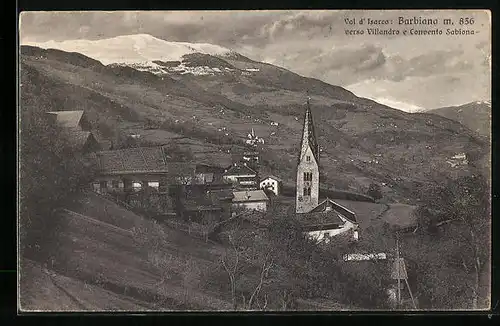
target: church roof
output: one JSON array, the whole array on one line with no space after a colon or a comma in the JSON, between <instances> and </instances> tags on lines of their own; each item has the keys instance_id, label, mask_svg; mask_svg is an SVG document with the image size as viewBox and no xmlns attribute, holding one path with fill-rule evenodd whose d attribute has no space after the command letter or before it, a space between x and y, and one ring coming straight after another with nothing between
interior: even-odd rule
<instances>
[{"instance_id":1,"label":"church roof","mask_svg":"<svg viewBox=\"0 0 500 326\"><path fill-rule=\"evenodd\" d=\"M352 211L336 202L328 198L319 203L315 208L312 209L310 213L326 212L330 209L332 211L342 215L345 218L351 222L357 224L356 214Z\"/></svg>"},{"instance_id":2,"label":"church roof","mask_svg":"<svg viewBox=\"0 0 500 326\"><path fill-rule=\"evenodd\" d=\"M299 163L303 154L302 152L304 141L307 141L310 147L317 162L319 163L319 147L317 141L312 114L309 103L309 98L307 104L307 106L305 114L304 123L301 142L300 148Z\"/></svg>"}]
</instances>

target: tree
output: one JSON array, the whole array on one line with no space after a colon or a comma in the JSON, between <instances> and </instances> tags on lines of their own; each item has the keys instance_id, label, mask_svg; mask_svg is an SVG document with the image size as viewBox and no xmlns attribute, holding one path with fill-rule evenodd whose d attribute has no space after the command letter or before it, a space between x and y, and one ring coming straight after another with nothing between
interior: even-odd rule
<instances>
[{"instance_id":1,"label":"tree","mask_svg":"<svg viewBox=\"0 0 500 326\"><path fill-rule=\"evenodd\" d=\"M430 238L432 242L436 244L436 250L442 251L448 265L458 267L467 277L461 281L469 291L469 296L471 308L476 310L479 306L481 277L489 272L486 266L490 256L490 239L491 225L489 184L483 176L473 174L458 178L425 190L423 197L423 203L418 211L421 236ZM452 282L458 280L455 278L448 281Z\"/></svg>"},{"instance_id":2,"label":"tree","mask_svg":"<svg viewBox=\"0 0 500 326\"><path fill-rule=\"evenodd\" d=\"M369 186L367 193L367 195L375 199L376 200L383 198L381 188L378 184L374 183L371 183Z\"/></svg>"},{"instance_id":3,"label":"tree","mask_svg":"<svg viewBox=\"0 0 500 326\"><path fill-rule=\"evenodd\" d=\"M44 112L37 108L26 107L21 110L20 159L20 211L21 253L30 253L39 259L44 259L40 252L36 252L35 248L45 248L46 254L50 251L49 247L54 234L61 225L59 215L53 214L54 210L64 203L71 196L83 187L87 187L93 179L96 170L93 160L73 148L67 139L66 131L48 122Z\"/></svg>"}]
</instances>

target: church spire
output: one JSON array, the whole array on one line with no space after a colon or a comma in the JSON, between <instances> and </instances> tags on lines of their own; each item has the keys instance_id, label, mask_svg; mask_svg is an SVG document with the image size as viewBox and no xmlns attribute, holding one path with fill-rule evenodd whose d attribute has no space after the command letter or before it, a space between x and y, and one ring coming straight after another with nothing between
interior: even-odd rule
<instances>
[{"instance_id":1,"label":"church spire","mask_svg":"<svg viewBox=\"0 0 500 326\"><path fill-rule=\"evenodd\" d=\"M315 158L317 163L319 163L319 147L317 142L312 114L310 106L310 97L311 96L307 95L307 104L304 121L303 132L301 144L301 152L299 158L299 162L301 159L305 152L303 151L309 146Z\"/></svg>"},{"instance_id":2,"label":"church spire","mask_svg":"<svg viewBox=\"0 0 500 326\"><path fill-rule=\"evenodd\" d=\"M310 97L307 95L307 105L305 111L303 131L297 168L296 191L296 213L308 213L318 205L319 195L319 148L316 137L310 103Z\"/></svg>"}]
</instances>

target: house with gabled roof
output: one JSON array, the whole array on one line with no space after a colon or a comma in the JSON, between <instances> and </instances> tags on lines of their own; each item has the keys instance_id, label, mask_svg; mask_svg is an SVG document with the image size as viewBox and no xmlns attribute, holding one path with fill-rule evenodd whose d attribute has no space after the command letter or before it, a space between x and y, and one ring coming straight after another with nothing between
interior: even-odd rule
<instances>
[{"instance_id":1,"label":"house with gabled roof","mask_svg":"<svg viewBox=\"0 0 500 326\"><path fill-rule=\"evenodd\" d=\"M234 211L243 210L253 210L265 212L268 209L269 199L263 190L245 190L243 191L234 191L233 194L234 198L232 200L232 206Z\"/></svg>"},{"instance_id":2,"label":"house with gabled roof","mask_svg":"<svg viewBox=\"0 0 500 326\"><path fill-rule=\"evenodd\" d=\"M94 136L92 132L88 131L73 131L68 133L68 140L71 146L85 153L97 151L101 149L100 144Z\"/></svg>"},{"instance_id":3,"label":"house with gabled roof","mask_svg":"<svg viewBox=\"0 0 500 326\"><path fill-rule=\"evenodd\" d=\"M304 233L310 238L318 242L323 242L328 243L331 237L346 233L351 235L348 237L354 240L358 240L358 230L359 226L356 217L355 213L343 206L328 198L319 203L314 209L307 213L296 214L296 217L301 225Z\"/></svg>"},{"instance_id":4,"label":"house with gabled roof","mask_svg":"<svg viewBox=\"0 0 500 326\"><path fill-rule=\"evenodd\" d=\"M284 181L280 178L273 175L268 175L262 178L261 177L259 184L259 188L264 190L268 190L272 192L277 196L281 195L281 190L283 182Z\"/></svg>"},{"instance_id":5,"label":"house with gabled roof","mask_svg":"<svg viewBox=\"0 0 500 326\"><path fill-rule=\"evenodd\" d=\"M177 163L168 163L165 157L162 147L141 147L95 152L93 156L97 162L99 173L98 177L93 184L93 190L97 192L118 191L137 191L147 186L155 188L161 192L167 192L168 183L175 182L171 180L181 174L180 172L185 168L185 164Z\"/></svg>"},{"instance_id":6,"label":"house with gabled roof","mask_svg":"<svg viewBox=\"0 0 500 326\"><path fill-rule=\"evenodd\" d=\"M236 189L245 190L258 190L258 179L257 172L248 166L244 164L235 164L228 168L223 175L223 179L225 182L232 183Z\"/></svg>"},{"instance_id":7,"label":"house with gabled roof","mask_svg":"<svg viewBox=\"0 0 500 326\"><path fill-rule=\"evenodd\" d=\"M86 153L100 150L101 146L91 131L91 124L87 119L83 110L76 111L54 111L46 112L49 122L57 125L63 129L63 133L66 137L68 142L71 147L79 151Z\"/></svg>"}]
</instances>

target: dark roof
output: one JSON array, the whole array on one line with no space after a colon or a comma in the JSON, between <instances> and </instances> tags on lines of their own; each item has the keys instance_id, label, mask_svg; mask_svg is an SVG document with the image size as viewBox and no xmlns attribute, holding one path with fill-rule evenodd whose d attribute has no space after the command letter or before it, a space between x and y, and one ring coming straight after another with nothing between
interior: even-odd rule
<instances>
[{"instance_id":1,"label":"dark roof","mask_svg":"<svg viewBox=\"0 0 500 326\"><path fill-rule=\"evenodd\" d=\"M239 165L234 165L225 172L224 175L257 175L256 171L255 171L249 167L244 165L241 165L237 164Z\"/></svg>"},{"instance_id":2,"label":"dark roof","mask_svg":"<svg viewBox=\"0 0 500 326\"><path fill-rule=\"evenodd\" d=\"M308 213L296 214L295 217L298 221L303 227L303 229L309 231L330 229L333 228L337 228L346 223L340 218L338 213L334 211L329 211L327 212L318 212L314 213L312 212Z\"/></svg>"},{"instance_id":3,"label":"dark roof","mask_svg":"<svg viewBox=\"0 0 500 326\"><path fill-rule=\"evenodd\" d=\"M161 147L138 147L136 148L132 148L97 152L96 155L101 173L117 174L128 173L165 173L169 171L164 155L163 151Z\"/></svg>"},{"instance_id":4,"label":"dark roof","mask_svg":"<svg viewBox=\"0 0 500 326\"><path fill-rule=\"evenodd\" d=\"M324 212L329 208L338 213L348 220L353 223L357 223L356 214L352 211L343 206L336 202L328 198L319 203L314 209L312 209L310 213Z\"/></svg>"},{"instance_id":5,"label":"dark roof","mask_svg":"<svg viewBox=\"0 0 500 326\"><path fill-rule=\"evenodd\" d=\"M224 168L223 168L219 166L215 166L211 164L205 163L200 163L196 164L196 173L224 173Z\"/></svg>"},{"instance_id":6,"label":"dark roof","mask_svg":"<svg viewBox=\"0 0 500 326\"><path fill-rule=\"evenodd\" d=\"M54 116L57 123L63 127L73 128L77 128L84 113L83 109L76 111L55 111L47 112L48 115Z\"/></svg>"},{"instance_id":7,"label":"dark roof","mask_svg":"<svg viewBox=\"0 0 500 326\"><path fill-rule=\"evenodd\" d=\"M302 152L302 146L304 141L303 137L306 130L308 134L308 139L309 145L317 162L319 163L319 146L317 142L312 114L308 99L307 106L305 114L304 123L301 141L298 161L299 163L301 158Z\"/></svg>"}]
</instances>

